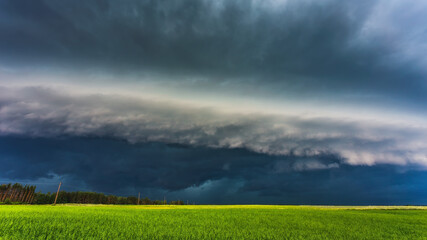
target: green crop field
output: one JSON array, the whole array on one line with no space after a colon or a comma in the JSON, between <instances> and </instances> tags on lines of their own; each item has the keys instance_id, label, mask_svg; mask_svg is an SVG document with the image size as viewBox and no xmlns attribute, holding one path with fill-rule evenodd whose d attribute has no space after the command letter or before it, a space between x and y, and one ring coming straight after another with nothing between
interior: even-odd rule
<instances>
[{"instance_id":1,"label":"green crop field","mask_svg":"<svg viewBox=\"0 0 427 240\"><path fill-rule=\"evenodd\" d=\"M120 206L98 205L59 205L55 206L3 205L0 208L0 239L323 239L427 239L427 209L422 207L325 207L303 206L157 206Z\"/></svg>"}]
</instances>

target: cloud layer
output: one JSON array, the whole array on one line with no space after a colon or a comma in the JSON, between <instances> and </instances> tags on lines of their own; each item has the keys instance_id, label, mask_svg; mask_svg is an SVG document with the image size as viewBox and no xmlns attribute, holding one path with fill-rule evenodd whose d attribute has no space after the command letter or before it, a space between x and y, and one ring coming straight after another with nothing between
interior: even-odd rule
<instances>
[{"instance_id":1,"label":"cloud layer","mask_svg":"<svg viewBox=\"0 0 427 240\"><path fill-rule=\"evenodd\" d=\"M0 32L1 63L7 69L47 71L65 69L71 72L85 71L107 74L116 74L116 82L127 81L125 75L139 76L132 81L141 81L146 74L161 74L155 81L165 81L174 86L208 92L212 89L234 93L266 96L326 99L373 104L385 104L389 107L411 107L425 113L426 91L425 77L426 59L422 52L426 49L425 20L426 4L421 1L413 1L413 7L403 1L360 1L354 2L332 1L297 1L293 0L281 1L272 0L266 1L183 1L172 3L168 1L128 1L119 3L115 1L19 1L7 0L0 3Z\"/></svg>"},{"instance_id":2,"label":"cloud layer","mask_svg":"<svg viewBox=\"0 0 427 240\"><path fill-rule=\"evenodd\" d=\"M199 204L263 204L424 204L426 195L424 191L427 177L425 171L418 171L407 167L387 165L361 166L339 165L341 160L331 155L324 155L316 160L315 168L306 169L308 165L313 165L314 159L292 156L272 156L250 152L243 149L212 149L200 147L190 147L158 143L142 144L130 144L123 141L102 138L66 138L58 139L11 137L0 137L0 153L2 160L2 169L0 181L18 181L38 185L38 190L55 192L59 181L63 182L62 189L69 191L100 191L108 194L135 195L139 192L143 195L154 199L185 200ZM319 170L320 163L330 167Z\"/></svg>"},{"instance_id":3,"label":"cloud layer","mask_svg":"<svg viewBox=\"0 0 427 240\"><path fill-rule=\"evenodd\" d=\"M38 137L103 137L121 139L132 143L145 142L159 142L216 148L242 148L259 153L274 155L312 157L314 162L301 164L298 169L338 167L334 165L320 165L315 162L316 157L326 154L332 154L342 158L344 163L356 165L372 165L381 163L405 165L416 164L427 167L427 157L425 141L427 132L426 126L421 124L416 125L404 122L397 123L389 122L370 122L359 119L335 119L331 117L309 118L302 116L288 116L255 114L238 114L222 113L216 110L196 108L165 102L159 102L116 95L80 94L39 87L25 87L23 88L1 88L0 107L0 134L4 136L15 135Z\"/></svg>"}]
</instances>

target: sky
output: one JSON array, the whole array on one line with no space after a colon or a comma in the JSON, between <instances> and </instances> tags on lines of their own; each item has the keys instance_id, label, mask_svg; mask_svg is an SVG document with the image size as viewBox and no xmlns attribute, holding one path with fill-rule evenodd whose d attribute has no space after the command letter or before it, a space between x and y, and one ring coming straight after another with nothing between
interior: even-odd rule
<instances>
[{"instance_id":1,"label":"sky","mask_svg":"<svg viewBox=\"0 0 427 240\"><path fill-rule=\"evenodd\" d=\"M152 199L186 200L199 204L313 204L350 205L427 204L427 24L427 1L369 0L352 1L330 0L183 0L177 1L155 0L96 0L0 0L0 179L0 183L15 182L34 184L43 192L55 191L60 180L65 191L94 191L125 196L141 194Z\"/></svg>"}]
</instances>

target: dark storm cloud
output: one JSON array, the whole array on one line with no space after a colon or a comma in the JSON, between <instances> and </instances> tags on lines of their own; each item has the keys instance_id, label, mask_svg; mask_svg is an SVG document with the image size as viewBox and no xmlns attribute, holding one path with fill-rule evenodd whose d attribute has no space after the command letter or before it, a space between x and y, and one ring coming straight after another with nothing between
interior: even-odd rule
<instances>
[{"instance_id":1,"label":"dark storm cloud","mask_svg":"<svg viewBox=\"0 0 427 240\"><path fill-rule=\"evenodd\" d=\"M327 96L333 90L352 91L355 95L359 93L402 97L413 101L424 99L425 85L421 82L425 77L425 71L416 66L418 62L405 56L395 57L396 52L403 52L407 49L398 49L389 41L381 42L381 37L373 38L366 30L376 9L386 3L379 1L237 1L120 1L19 1L5 0L0 3L0 30L3 34L0 38L1 60L4 65L33 66L58 66L75 69L98 69L118 71L122 73L161 72L167 78L177 80L187 77L201 77L211 83L219 82L263 88L268 92L296 91L300 94L314 91ZM405 22L409 25L417 23Z\"/></svg>"},{"instance_id":2,"label":"dark storm cloud","mask_svg":"<svg viewBox=\"0 0 427 240\"><path fill-rule=\"evenodd\" d=\"M252 70L271 72L306 72L317 76L322 72L335 74L355 66L351 62L358 62L348 57L345 52L349 41L357 32L363 22L352 19L347 15L351 7L362 19L369 8L354 4L343 3L331 4L311 4L301 6L293 1L289 6L275 13L269 8L263 10L259 4L248 1L220 1L218 8L214 3L205 1L181 1L172 3L167 1L129 1L120 3L107 1L103 4L93 1L72 1L60 3L56 1L2 1L2 9L5 20L3 27L4 36L8 41L3 41L2 50L14 51L14 55L26 57L39 54L42 59L51 57L66 61L66 57L97 60L104 58L117 64L134 64L138 67L154 65L163 69L177 69L196 72L203 71L224 73L253 74ZM373 62L368 51L361 58ZM360 58L355 52L349 56ZM361 74L369 74L371 71L361 71ZM373 64L366 64L368 68Z\"/></svg>"},{"instance_id":3,"label":"dark storm cloud","mask_svg":"<svg viewBox=\"0 0 427 240\"><path fill-rule=\"evenodd\" d=\"M335 154L344 159L347 164L364 164L371 165L382 163L405 165L410 164L418 164L422 167L427 165L426 145L423 140L427 134L424 126L411 123L395 123L385 120L374 122L358 119L347 120L336 118L305 118L301 116L287 116L254 114L248 115L223 113L210 109L182 106L175 104L108 94L78 94L46 88L28 87L24 88L0 88L0 136L59 137L73 136L84 137L89 136L121 139L132 143L151 142L159 142L216 148L244 148L255 152L273 155L290 155L312 157L313 161L294 166L300 170L330 168L336 166L319 164L316 159L323 154Z\"/></svg>"},{"instance_id":4,"label":"dark storm cloud","mask_svg":"<svg viewBox=\"0 0 427 240\"><path fill-rule=\"evenodd\" d=\"M294 167L303 162L314 162L309 158L294 156L272 156L250 152L244 149L218 150L157 143L143 144L130 144L123 141L95 138L69 138L57 139L0 137L0 159L2 166L0 178L14 181L39 182L42 178L47 184L49 179L55 181L62 180L64 189L72 191L79 190L92 190L126 195L141 191L143 195L153 198L161 198L166 195L171 199L189 199L198 203L243 203L354 204L425 204L425 193L422 189L425 185L426 173L412 170L408 167L398 168L387 165L381 165L374 167L356 167L341 164L341 159L333 155L323 155L316 161L325 165L337 164L336 167L303 171L295 171ZM52 192L56 187L39 185L40 189Z\"/></svg>"},{"instance_id":5,"label":"dark storm cloud","mask_svg":"<svg viewBox=\"0 0 427 240\"><path fill-rule=\"evenodd\" d=\"M159 143L143 144L137 144L133 145L123 141L95 138L47 139L34 139L7 137L2 139L2 159L5 165L2 177L11 178L24 178L35 179L43 177L48 178L50 172L63 176L75 177L74 181L80 179L92 187L101 188L109 192L125 183L130 187L151 188L157 188L169 190L177 190L200 185L209 180L216 180L226 177L232 178L242 176L248 168L264 167L271 164L268 159L263 159L262 155L239 149L235 150L218 150L203 148L195 148L176 145L167 145Z\"/></svg>"}]
</instances>

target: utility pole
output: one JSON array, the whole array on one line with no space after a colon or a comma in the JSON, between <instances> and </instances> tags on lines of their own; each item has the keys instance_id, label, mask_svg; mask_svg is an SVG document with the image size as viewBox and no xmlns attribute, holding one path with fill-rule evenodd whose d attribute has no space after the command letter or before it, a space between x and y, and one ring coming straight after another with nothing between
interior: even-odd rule
<instances>
[{"instance_id":1,"label":"utility pole","mask_svg":"<svg viewBox=\"0 0 427 240\"><path fill-rule=\"evenodd\" d=\"M56 205L57 200L59 192L62 182L60 182L58 188L54 203L53 205Z\"/></svg>"},{"instance_id":2,"label":"utility pole","mask_svg":"<svg viewBox=\"0 0 427 240\"><path fill-rule=\"evenodd\" d=\"M138 206L140 203L140 191L138 194Z\"/></svg>"}]
</instances>

